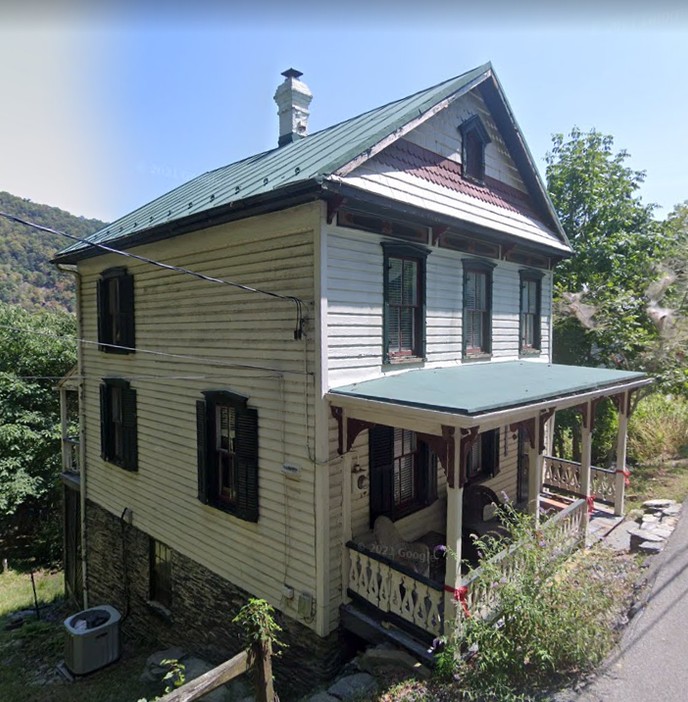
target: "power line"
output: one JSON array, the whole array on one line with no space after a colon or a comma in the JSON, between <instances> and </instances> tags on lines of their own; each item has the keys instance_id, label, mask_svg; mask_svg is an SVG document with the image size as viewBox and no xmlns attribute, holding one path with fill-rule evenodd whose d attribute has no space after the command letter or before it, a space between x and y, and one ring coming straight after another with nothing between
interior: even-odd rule
<instances>
[{"instance_id":1,"label":"power line","mask_svg":"<svg viewBox=\"0 0 688 702\"><path fill-rule=\"evenodd\" d=\"M112 253L137 260L163 269L185 274L207 282L215 283L237 288L246 291L292 302L296 308L296 323L294 331L294 340L300 340L303 335L303 307L305 303L299 298L295 296L289 296L206 275L183 267L165 263L143 256L118 249L98 242L94 242L84 238L29 221L6 212L0 211L0 216L20 224L42 231L65 237L71 240Z\"/></svg>"}]
</instances>

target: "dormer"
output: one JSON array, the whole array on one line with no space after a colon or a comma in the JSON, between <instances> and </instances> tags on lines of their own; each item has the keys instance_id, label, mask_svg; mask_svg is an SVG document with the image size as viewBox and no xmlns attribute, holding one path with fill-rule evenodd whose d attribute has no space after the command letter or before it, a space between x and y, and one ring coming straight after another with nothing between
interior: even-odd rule
<instances>
[{"instance_id":1,"label":"dormer","mask_svg":"<svg viewBox=\"0 0 688 702\"><path fill-rule=\"evenodd\" d=\"M462 177L483 184L485 176L485 147L491 140L488 133L479 116L475 115L462 122L458 128L462 137Z\"/></svg>"}]
</instances>

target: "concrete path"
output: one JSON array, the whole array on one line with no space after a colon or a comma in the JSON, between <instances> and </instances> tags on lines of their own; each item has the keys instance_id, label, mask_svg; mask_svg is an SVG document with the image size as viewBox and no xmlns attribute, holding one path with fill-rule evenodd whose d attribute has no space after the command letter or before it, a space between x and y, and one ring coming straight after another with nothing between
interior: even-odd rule
<instances>
[{"instance_id":1,"label":"concrete path","mask_svg":"<svg viewBox=\"0 0 688 702\"><path fill-rule=\"evenodd\" d=\"M656 578L646 605L631 621L618 648L592 683L578 695L572 694L564 699L579 702L645 702L650 699L665 702L682 702L688 699L688 525L688 502L683 508L680 519L663 552L653 557L652 568Z\"/></svg>"}]
</instances>

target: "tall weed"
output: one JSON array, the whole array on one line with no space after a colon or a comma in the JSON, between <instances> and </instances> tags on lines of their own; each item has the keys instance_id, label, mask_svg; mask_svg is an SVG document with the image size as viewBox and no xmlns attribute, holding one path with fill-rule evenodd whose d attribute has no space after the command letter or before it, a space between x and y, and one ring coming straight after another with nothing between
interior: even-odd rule
<instances>
[{"instance_id":1,"label":"tall weed","mask_svg":"<svg viewBox=\"0 0 688 702\"><path fill-rule=\"evenodd\" d=\"M688 400L681 396L654 393L641 399L629 422L628 433L628 450L629 458L640 463L656 463L672 459L688 456Z\"/></svg>"}]
</instances>

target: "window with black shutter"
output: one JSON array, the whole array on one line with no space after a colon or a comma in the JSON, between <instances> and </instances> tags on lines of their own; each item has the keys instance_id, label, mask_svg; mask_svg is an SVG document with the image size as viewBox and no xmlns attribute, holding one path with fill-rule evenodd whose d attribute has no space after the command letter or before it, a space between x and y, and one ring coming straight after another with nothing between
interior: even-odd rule
<instances>
[{"instance_id":1,"label":"window with black shutter","mask_svg":"<svg viewBox=\"0 0 688 702\"><path fill-rule=\"evenodd\" d=\"M519 271L520 279L520 340L519 351L523 355L539 354L541 347L541 281L544 274L538 271L528 269Z\"/></svg>"},{"instance_id":2,"label":"window with black shutter","mask_svg":"<svg viewBox=\"0 0 688 702\"><path fill-rule=\"evenodd\" d=\"M483 184L485 177L485 148L491 141L488 133L479 116L475 115L462 123L459 128L462 138L462 173L464 178Z\"/></svg>"},{"instance_id":3,"label":"window with black shutter","mask_svg":"<svg viewBox=\"0 0 688 702\"><path fill-rule=\"evenodd\" d=\"M198 446L198 496L200 501L231 513L242 519L254 522L258 521L258 419L257 410L247 407L248 398L230 391L208 391L203 393L206 399L197 401L196 411Z\"/></svg>"},{"instance_id":4,"label":"window with black shutter","mask_svg":"<svg viewBox=\"0 0 688 702\"><path fill-rule=\"evenodd\" d=\"M466 457L466 474L467 482L477 482L495 476L499 471L499 430L495 429L478 435L476 439L471 445L470 449Z\"/></svg>"},{"instance_id":5,"label":"window with black shutter","mask_svg":"<svg viewBox=\"0 0 688 702\"><path fill-rule=\"evenodd\" d=\"M463 259L463 358L474 356L486 356L491 354L492 348L492 275L495 264L476 259Z\"/></svg>"},{"instance_id":6,"label":"window with black shutter","mask_svg":"<svg viewBox=\"0 0 688 702\"><path fill-rule=\"evenodd\" d=\"M378 425L369 430L370 490L370 520L372 525L377 517L382 515L396 519L418 510L432 503L437 497L437 460L425 443L419 440L414 432L398 428Z\"/></svg>"},{"instance_id":7,"label":"window with black shutter","mask_svg":"<svg viewBox=\"0 0 688 702\"><path fill-rule=\"evenodd\" d=\"M134 352L135 342L134 295L133 276L128 273L126 268L110 268L103 272L97 284L98 330L99 349L103 352L125 354Z\"/></svg>"},{"instance_id":8,"label":"window with black shutter","mask_svg":"<svg viewBox=\"0 0 688 702\"><path fill-rule=\"evenodd\" d=\"M426 261L429 251L423 247L393 242L382 242L384 253L384 274L383 291L384 301L383 324L383 363L422 359L425 355L426 277Z\"/></svg>"},{"instance_id":9,"label":"window with black shutter","mask_svg":"<svg viewBox=\"0 0 688 702\"><path fill-rule=\"evenodd\" d=\"M101 455L107 461L128 470L134 471L138 470L137 440L137 416L136 391L130 387L130 382L121 379L107 378L100 387L101 399Z\"/></svg>"}]
</instances>

